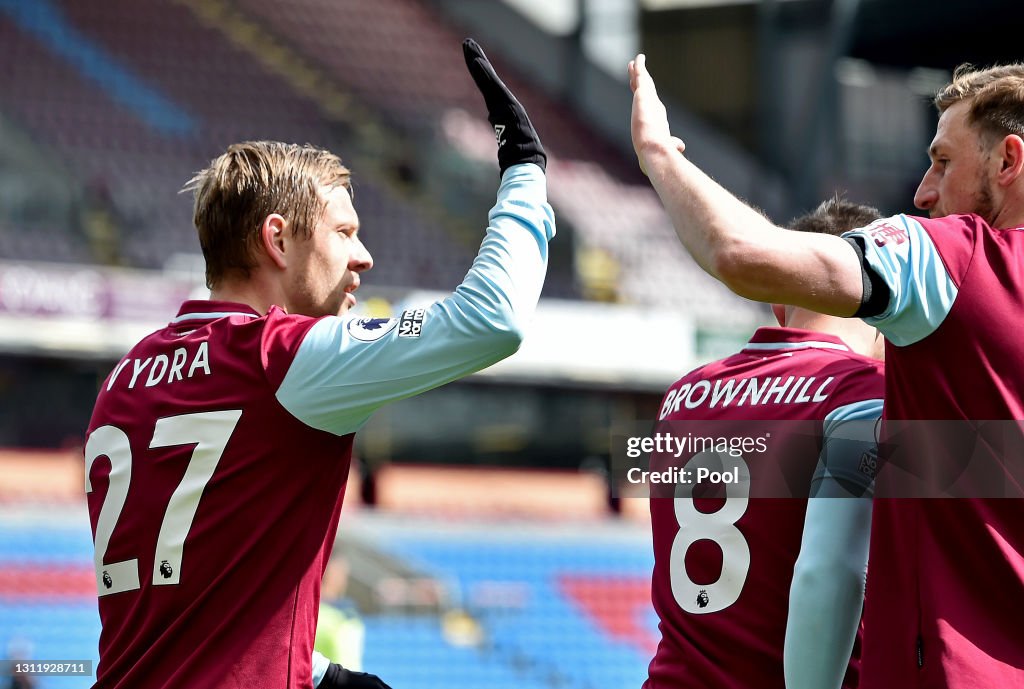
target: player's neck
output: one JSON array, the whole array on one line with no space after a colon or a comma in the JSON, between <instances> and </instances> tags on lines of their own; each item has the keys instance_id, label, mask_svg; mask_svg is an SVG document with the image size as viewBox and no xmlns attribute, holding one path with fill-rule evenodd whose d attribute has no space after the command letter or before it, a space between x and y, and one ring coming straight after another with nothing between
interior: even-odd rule
<instances>
[{"instance_id":1,"label":"player's neck","mask_svg":"<svg viewBox=\"0 0 1024 689\"><path fill-rule=\"evenodd\" d=\"M828 334L839 338L854 351L861 354L870 355L874 340L874 332L858 319L834 317L798 308L792 308L787 311L786 327Z\"/></svg>"},{"instance_id":2,"label":"player's neck","mask_svg":"<svg viewBox=\"0 0 1024 689\"><path fill-rule=\"evenodd\" d=\"M827 316L795 307L790 307L786 309L785 327L789 328L820 332L827 332L831 333L833 324L833 317Z\"/></svg>"},{"instance_id":3,"label":"player's neck","mask_svg":"<svg viewBox=\"0 0 1024 689\"><path fill-rule=\"evenodd\" d=\"M274 290L256 280L239 280L233 281L225 280L211 290L210 300L223 301L244 304L252 308L260 314L266 314L273 305L283 305L283 299L276 295Z\"/></svg>"},{"instance_id":4,"label":"player's neck","mask_svg":"<svg viewBox=\"0 0 1024 689\"><path fill-rule=\"evenodd\" d=\"M1019 199L1016 194L1008 194L1004 199L1002 206L995 218L991 220L991 226L995 229L1007 229L1020 227L1024 226L1024 199Z\"/></svg>"}]
</instances>

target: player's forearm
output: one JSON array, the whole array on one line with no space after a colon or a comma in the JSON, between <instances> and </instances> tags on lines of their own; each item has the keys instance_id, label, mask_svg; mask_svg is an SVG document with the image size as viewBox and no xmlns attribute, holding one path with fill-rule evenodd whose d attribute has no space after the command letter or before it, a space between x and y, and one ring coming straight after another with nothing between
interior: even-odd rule
<instances>
[{"instance_id":1,"label":"player's forearm","mask_svg":"<svg viewBox=\"0 0 1024 689\"><path fill-rule=\"evenodd\" d=\"M645 142L642 147L644 167L670 218L681 242L702 268L741 296L762 301L778 301L785 295L779 291L780 282L774 274L777 270L766 251L774 243L780 243L786 231L776 227L709 177L682 154L669 141Z\"/></svg>"},{"instance_id":2,"label":"player's forearm","mask_svg":"<svg viewBox=\"0 0 1024 689\"><path fill-rule=\"evenodd\" d=\"M831 315L850 316L856 311L863 294L862 274L859 259L852 246L837 237L789 231L775 226L712 180L682 155L683 142L671 134L664 105L659 98L652 78L646 68L646 58L642 54L629 64L630 85L634 95L631 122L632 140L640 163L660 197L683 244L703 269L720 280L735 293L757 301L791 304Z\"/></svg>"},{"instance_id":3,"label":"player's forearm","mask_svg":"<svg viewBox=\"0 0 1024 689\"><path fill-rule=\"evenodd\" d=\"M810 501L801 553L794 570L784 648L784 669L787 689L840 689L846 672L860 620L863 603L871 504L868 498L817 498Z\"/></svg>"},{"instance_id":4,"label":"player's forearm","mask_svg":"<svg viewBox=\"0 0 1024 689\"><path fill-rule=\"evenodd\" d=\"M535 311L546 274L548 254L548 241L556 234L553 211L547 202L545 173L534 164L521 164L509 168L504 174L495 205L490 211L487 233L471 269L447 305L453 317L462 316L470 319L466 327L479 330L481 337L486 339L490 333L496 334L499 346L503 339L509 339L517 347L522 338L524 327Z\"/></svg>"},{"instance_id":5,"label":"player's forearm","mask_svg":"<svg viewBox=\"0 0 1024 689\"><path fill-rule=\"evenodd\" d=\"M487 234L472 268L451 299L442 302L441 309L454 318L462 313L475 317L470 327L485 326L478 347L486 353L492 340L496 347L495 356L487 365L507 356L519 348L525 323L531 316L539 298L547 266L547 243L555 234L554 215L547 202L545 173L548 156L524 107L497 74L482 48L472 39L465 39L462 48L467 68L482 96L498 143L497 157L501 178L496 204L489 213ZM509 342L514 346L508 352L501 349Z\"/></svg>"},{"instance_id":6,"label":"player's forearm","mask_svg":"<svg viewBox=\"0 0 1024 689\"><path fill-rule=\"evenodd\" d=\"M857 309L863 294L860 266L855 250L845 241L834 236L797 232L776 226L709 177L667 142L645 143L641 148L645 169L668 214L683 245L701 267L738 295L755 301L796 305L830 315L851 316Z\"/></svg>"},{"instance_id":7,"label":"player's forearm","mask_svg":"<svg viewBox=\"0 0 1024 689\"><path fill-rule=\"evenodd\" d=\"M840 573L833 569L814 572L803 570L794 574L794 588L786 634L784 657L784 669L787 689L840 689L847 669L855 638L863 599L863 573L855 576L849 571ZM857 615L837 613L833 611L854 609Z\"/></svg>"},{"instance_id":8,"label":"player's forearm","mask_svg":"<svg viewBox=\"0 0 1024 689\"><path fill-rule=\"evenodd\" d=\"M875 448L875 425L882 412L882 399L870 398L839 406L826 416L823 426L825 440L812 482L811 498L808 502L799 556L794 568L785 641L784 664L788 689L839 689L846 671L861 616L871 521L873 478L862 471L862 458Z\"/></svg>"}]
</instances>

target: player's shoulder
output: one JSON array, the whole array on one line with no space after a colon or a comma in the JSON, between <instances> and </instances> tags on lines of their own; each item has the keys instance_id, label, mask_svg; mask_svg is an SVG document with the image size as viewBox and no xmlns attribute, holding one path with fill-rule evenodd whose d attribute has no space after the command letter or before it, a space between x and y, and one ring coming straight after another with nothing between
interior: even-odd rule
<instances>
[{"instance_id":1,"label":"player's shoulder","mask_svg":"<svg viewBox=\"0 0 1024 689\"><path fill-rule=\"evenodd\" d=\"M941 259L947 273L958 288L966 276L976 256L1008 251L1019 252L1024 248L1020 231L994 229L982 216L974 214L956 214L937 218L908 217L921 228L922 234L926 235L928 242ZM979 251L980 246L987 247Z\"/></svg>"},{"instance_id":2,"label":"player's shoulder","mask_svg":"<svg viewBox=\"0 0 1024 689\"><path fill-rule=\"evenodd\" d=\"M832 393L827 406L837 407L869 400L877 400L884 399L885 391L885 367L882 361L850 351L851 352L837 352L832 355L832 364L822 369L822 375L834 378L834 383L831 387Z\"/></svg>"},{"instance_id":3,"label":"player's shoulder","mask_svg":"<svg viewBox=\"0 0 1024 689\"><path fill-rule=\"evenodd\" d=\"M260 332L260 347L262 362L271 379L280 380L295 357L310 330L319 324L340 326L342 319L333 316L313 317L297 314L290 314L274 305L259 322Z\"/></svg>"},{"instance_id":4,"label":"player's shoulder","mask_svg":"<svg viewBox=\"0 0 1024 689\"><path fill-rule=\"evenodd\" d=\"M764 360L764 356L768 352L752 349L760 345L753 345L761 333L782 329L761 327L754 334L738 351L723 357L709 361L692 369L681 380L690 380L704 378L728 377L750 370L757 370Z\"/></svg>"},{"instance_id":5,"label":"player's shoulder","mask_svg":"<svg viewBox=\"0 0 1024 689\"><path fill-rule=\"evenodd\" d=\"M721 366L721 361L715 361L700 365L688 371L681 376L673 383L672 388L687 382L707 377L708 373Z\"/></svg>"},{"instance_id":6,"label":"player's shoulder","mask_svg":"<svg viewBox=\"0 0 1024 689\"><path fill-rule=\"evenodd\" d=\"M820 399L826 409L864 400L879 399L884 398L885 382L885 367L883 361L858 353L845 345L840 348L811 348L799 350L793 358L793 371L813 375L818 380L823 381L822 386L824 399Z\"/></svg>"},{"instance_id":7,"label":"player's shoulder","mask_svg":"<svg viewBox=\"0 0 1024 689\"><path fill-rule=\"evenodd\" d=\"M267 313L255 322L265 331L276 336L285 337L306 331L325 317L314 317L298 314L292 314L277 306L272 306Z\"/></svg>"},{"instance_id":8,"label":"player's shoulder","mask_svg":"<svg viewBox=\"0 0 1024 689\"><path fill-rule=\"evenodd\" d=\"M816 354L826 359L833 360L840 366L847 370L852 374L861 374L865 375L878 374L884 374L885 365L884 361L857 352L852 349L846 350L819 350Z\"/></svg>"},{"instance_id":9,"label":"player's shoulder","mask_svg":"<svg viewBox=\"0 0 1024 689\"><path fill-rule=\"evenodd\" d=\"M855 379L875 379L884 380L885 365L883 361L856 352L852 350L816 350L812 356L817 360L816 365L821 366L823 372L844 380Z\"/></svg>"},{"instance_id":10,"label":"player's shoulder","mask_svg":"<svg viewBox=\"0 0 1024 689\"><path fill-rule=\"evenodd\" d=\"M939 249L971 245L979 239L999 233L984 218L975 214L954 214L946 216L931 218L910 215L902 216L910 227L915 228L919 227Z\"/></svg>"},{"instance_id":11,"label":"player's shoulder","mask_svg":"<svg viewBox=\"0 0 1024 689\"><path fill-rule=\"evenodd\" d=\"M994 231L982 217L974 214L958 214L932 218L903 214L878 219L862 228L851 231L843 236L860 236L878 248L899 249L926 242L932 245L941 252L961 249L972 246L980 236L991 235Z\"/></svg>"},{"instance_id":12,"label":"player's shoulder","mask_svg":"<svg viewBox=\"0 0 1024 689\"><path fill-rule=\"evenodd\" d=\"M675 381L670 387L670 389L676 388L689 383L691 384L701 380L712 380L718 377L725 376L731 365L742 358L738 353L734 355L702 364L695 367L687 372Z\"/></svg>"}]
</instances>

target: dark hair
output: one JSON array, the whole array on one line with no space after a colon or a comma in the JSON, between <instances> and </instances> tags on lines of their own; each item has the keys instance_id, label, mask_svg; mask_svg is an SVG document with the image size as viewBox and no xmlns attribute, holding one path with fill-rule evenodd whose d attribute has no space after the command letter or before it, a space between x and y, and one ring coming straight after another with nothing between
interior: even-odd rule
<instances>
[{"instance_id":1,"label":"dark hair","mask_svg":"<svg viewBox=\"0 0 1024 689\"><path fill-rule=\"evenodd\" d=\"M851 230L866 226L870 224L881 217L880 211L872 206L858 204L845 200L837 195L820 204L815 210L795 218L786 227L796 231L833 235L838 236Z\"/></svg>"}]
</instances>

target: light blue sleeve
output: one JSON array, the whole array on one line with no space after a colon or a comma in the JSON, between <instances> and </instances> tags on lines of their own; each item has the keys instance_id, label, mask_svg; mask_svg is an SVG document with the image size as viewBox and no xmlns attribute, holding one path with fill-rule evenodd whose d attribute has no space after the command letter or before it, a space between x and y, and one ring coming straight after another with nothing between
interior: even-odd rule
<instances>
[{"instance_id":1,"label":"light blue sleeve","mask_svg":"<svg viewBox=\"0 0 1024 689\"><path fill-rule=\"evenodd\" d=\"M866 262L890 289L890 300L885 312L863 320L876 327L896 346L907 346L925 338L939 327L951 309L958 290L948 273L935 245L920 223L907 215L897 215L874 223L864 228L845 234L846 238L857 238L864 250Z\"/></svg>"},{"instance_id":2,"label":"light blue sleeve","mask_svg":"<svg viewBox=\"0 0 1024 689\"><path fill-rule=\"evenodd\" d=\"M875 424L882 411L882 399L871 399L838 408L825 418L825 445L815 477L816 497L809 499L799 556L794 569L784 647L784 670L787 689L840 689L852 651L862 611L871 519L871 471L862 467L864 455L873 453L876 447ZM850 483L836 481L837 476L845 476Z\"/></svg>"},{"instance_id":3,"label":"light blue sleeve","mask_svg":"<svg viewBox=\"0 0 1024 689\"><path fill-rule=\"evenodd\" d=\"M878 423L883 410L883 399L867 399L839 407L827 414L823 422L823 446L812 482L810 494L811 498L854 497L872 497L876 466L874 462L878 438Z\"/></svg>"},{"instance_id":4,"label":"light blue sleeve","mask_svg":"<svg viewBox=\"0 0 1024 689\"><path fill-rule=\"evenodd\" d=\"M312 654L312 678L314 687L318 687L330 665L331 661L322 654L314 650Z\"/></svg>"},{"instance_id":5,"label":"light blue sleeve","mask_svg":"<svg viewBox=\"0 0 1024 689\"><path fill-rule=\"evenodd\" d=\"M503 175L496 204L489 213L489 226L471 270L452 295L426 309L405 311L400 318L387 319L336 317L322 318L305 336L277 392L277 399L290 413L311 427L339 435L357 431L375 410L388 403L428 390L492 365L516 352L539 298L547 266L548 242L555 234L554 214L546 199L545 172L531 163L512 166Z\"/></svg>"}]
</instances>

